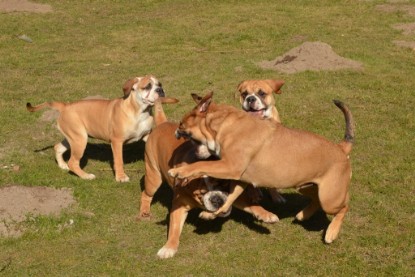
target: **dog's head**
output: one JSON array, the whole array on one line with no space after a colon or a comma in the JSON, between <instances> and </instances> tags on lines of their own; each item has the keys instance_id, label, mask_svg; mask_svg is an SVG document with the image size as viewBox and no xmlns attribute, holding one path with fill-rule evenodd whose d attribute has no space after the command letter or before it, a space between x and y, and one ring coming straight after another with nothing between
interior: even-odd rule
<instances>
[{"instance_id":1,"label":"dog's head","mask_svg":"<svg viewBox=\"0 0 415 277\"><path fill-rule=\"evenodd\" d=\"M240 95L240 102L244 110L248 112L253 113L267 119L272 117L272 109L275 105L275 101L273 93L279 94L281 93L280 89L283 85L285 81L279 80L273 80L270 79L266 80L247 80L240 83L237 88Z\"/></svg>"},{"instance_id":2,"label":"dog's head","mask_svg":"<svg viewBox=\"0 0 415 277\"><path fill-rule=\"evenodd\" d=\"M193 99L197 104L195 108L194 108L182 118L176 131L175 134L178 139L182 137L186 139L191 139L201 144L200 147L207 146L210 150L214 150L209 146L209 138L210 136L204 128L199 127L204 125L202 123L205 119L207 112L212 100L213 92L209 92L206 96L202 97L197 96L196 94L192 94ZM203 151L208 151L207 149L203 149Z\"/></svg>"},{"instance_id":3,"label":"dog's head","mask_svg":"<svg viewBox=\"0 0 415 277\"><path fill-rule=\"evenodd\" d=\"M156 100L160 97L165 97L165 94L161 84L154 76L150 75L143 77L137 77L129 80L124 84L123 88L124 94L124 98L128 98L130 95L134 95L136 97L136 101L143 104L152 106Z\"/></svg>"}]
</instances>

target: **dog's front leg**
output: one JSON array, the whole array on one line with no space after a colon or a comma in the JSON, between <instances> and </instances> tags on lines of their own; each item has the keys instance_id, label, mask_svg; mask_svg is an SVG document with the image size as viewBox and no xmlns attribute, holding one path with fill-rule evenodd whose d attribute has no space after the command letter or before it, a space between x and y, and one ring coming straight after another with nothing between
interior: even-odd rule
<instances>
[{"instance_id":1,"label":"dog's front leg","mask_svg":"<svg viewBox=\"0 0 415 277\"><path fill-rule=\"evenodd\" d=\"M171 177L182 179L188 178L192 179L199 178L206 175L207 176L219 179L229 179L238 180L241 178L244 168L242 164L231 163L224 159L216 161L201 161L190 164L183 165L169 170L168 173ZM189 182L185 182L184 186L185 185Z\"/></svg>"},{"instance_id":2,"label":"dog's front leg","mask_svg":"<svg viewBox=\"0 0 415 277\"><path fill-rule=\"evenodd\" d=\"M115 139L111 141L111 145L113 154L114 164L114 168L116 180L118 182L127 182L129 181L129 177L125 174L123 167L123 140Z\"/></svg>"},{"instance_id":3,"label":"dog's front leg","mask_svg":"<svg viewBox=\"0 0 415 277\"><path fill-rule=\"evenodd\" d=\"M242 193L246 187L247 185L246 183L238 182L232 182L231 184L230 193L227 198L225 203L216 211L213 213L216 215L218 215L222 213L227 213L235 201Z\"/></svg>"}]
</instances>

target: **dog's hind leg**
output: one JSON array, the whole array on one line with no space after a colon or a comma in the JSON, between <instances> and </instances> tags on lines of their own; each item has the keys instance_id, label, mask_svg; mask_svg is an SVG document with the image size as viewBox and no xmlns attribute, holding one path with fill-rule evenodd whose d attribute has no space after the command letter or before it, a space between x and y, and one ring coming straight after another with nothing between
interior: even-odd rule
<instances>
[{"instance_id":1,"label":"dog's hind leg","mask_svg":"<svg viewBox=\"0 0 415 277\"><path fill-rule=\"evenodd\" d=\"M84 134L79 134L73 135L69 138L68 136L67 139L70 145L71 151L71 156L68 162L69 169L78 176L83 179L90 180L95 179L95 175L94 174L90 174L84 171L80 168L80 161L84 153L87 143L87 141L88 137L86 133Z\"/></svg>"},{"instance_id":2,"label":"dog's hind leg","mask_svg":"<svg viewBox=\"0 0 415 277\"><path fill-rule=\"evenodd\" d=\"M150 209L152 200L154 195L161 185L162 183L162 178L160 172L157 167L152 165L147 162L151 159L146 154L146 158L145 169L146 173L144 179L144 189L141 194L140 207L139 215L137 217L138 220L150 219L151 215L151 211Z\"/></svg>"},{"instance_id":3,"label":"dog's hind leg","mask_svg":"<svg viewBox=\"0 0 415 277\"><path fill-rule=\"evenodd\" d=\"M296 219L299 221L303 221L309 219L316 211L320 209L320 204L318 194L318 186L314 184L308 184L298 189L299 192L304 195L310 197L311 201L308 206L306 206L303 210L298 213L297 212Z\"/></svg>"},{"instance_id":4,"label":"dog's hind leg","mask_svg":"<svg viewBox=\"0 0 415 277\"><path fill-rule=\"evenodd\" d=\"M63 155L70 147L68 142L65 138L63 141L56 144L55 144L54 148L55 152L55 158L57 162L59 167L64 170L69 170L68 164L64 161L63 156Z\"/></svg>"}]
</instances>

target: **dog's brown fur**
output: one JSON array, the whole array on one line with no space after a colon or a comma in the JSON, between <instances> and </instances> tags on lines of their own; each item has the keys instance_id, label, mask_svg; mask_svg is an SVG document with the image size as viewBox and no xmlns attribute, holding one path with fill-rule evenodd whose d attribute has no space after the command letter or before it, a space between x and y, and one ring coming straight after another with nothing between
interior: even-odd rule
<instances>
[{"instance_id":1,"label":"dog's brown fur","mask_svg":"<svg viewBox=\"0 0 415 277\"><path fill-rule=\"evenodd\" d=\"M272 119L277 122L281 123L280 117L277 109L275 105L275 99L273 94L281 94L281 88L284 84L284 80L265 79L267 80L246 80L241 82L238 86L239 97L241 105L244 110L248 112L259 116L265 119Z\"/></svg>"},{"instance_id":2,"label":"dog's brown fur","mask_svg":"<svg viewBox=\"0 0 415 277\"><path fill-rule=\"evenodd\" d=\"M125 173L123 167L123 159L122 150L123 144L137 141L141 139L145 140L153 126L153 118L151 114L151 109L155 101L159 98L164 96L164 92L159 81L153 76L147 76L143 77L138 77L127 81L123 87L124 97L111 100L103 99L83 100L71 103L55 102L47 102L34 107L29 103L26 104L28 111L33 112L48 107L58 110L60 114L57 122L58 128L65 137L64 141L58 143L54 146L56 159L60 168L71 171L83 179L94 179L95 175L87 173L80 168L80 162L87 144L88 136L110 142L112 147L114 162L114 168L116 181L123 182L129 181L129 177ZM70 148L71 150L71 156L67 164L63 158L63 154ZM169 103L177 102L177 99L163 98L162 102Z\"/></svg>"},{"instance_id":3,"label":"dog's brown fur","mask_svg":"<svg viewBox=\"0 0 415 277\"><path fill-rule=\"evenodd\" d=\"M195 208L203 208L202 195L208 191L206 182L203 178L199 178L192 181L186 187L174 186L174 179L168 176L168 170L180 164L189 164L200 160L197 154L197 145L190 141L183 139L176 139L175 134L178 124L166 121L162 106L156 103L155 110L156 126L148 138L145 148L145 166L146 170L145 179L145 187L142 193L141 198L140 210L138 218L141 219L149 218L151 214L150 209L151 202L155 193L165 180L173 190L173 198L170 216L168 239L165 245L158 251L157 255L161 258L172 258L177 251L179 245L179 241L183 226L189 211ZM237 200L234 204L238 208L252 214L258 219L268 223L272 223L278 221L278 217L274 214L265 210L258 204L260 197L257 190L250 186L246 190ZM228 189L233 186L228 180L217 180L222 189ZM202 212L200 216L206 219L214 218L216 216L208 217L213 214L207 212ZM156 120L159 118L163 120Z\"/></svg>"},{"instance_id":4,"label":"dog's brown fur","mask_svg":"<svg viewBox=\"0 0 415 277\"><path fill-rule=\"evenodd\" d=\"M202 161L177 167L169 170L169 175L182 179L187 178L192 179L207 175L214 178L239 180L260 187L287 188L296 188L303 194L311 197L311 204L296 215L297 220L301 221L309 218L321 207L326 213L334 216L326 231L325 238L325 243L331 243L337 238L346 213L349 208L349 186L352 172L349 158L354 134L353 119L349 109L342 103L336 100L335 104L343 111L346 121L346 133L344 141L340 144L336 144L322 137L306 131L287 128L280 124L250 116L246 113L230 106L224 105L217 105L212 103L212 92L204 97L194 109L184 116L177 131L178 136L189 137L206 145L210 150L215 152L220 159L216 161ZM227 201L220 209L226 209L231 204Z\"/></svg>"},{"instance_id":5,"label":"dog's brown fur","mask_svg":"<svg viewBox=\"0 0 415 277\"><path fill-rule=\"evenodd\" d=\"M286 83L282 80L266 79L264 80L243 80L237 87L239 94L239 99L243 110L251 114L259 117L265 119L273 120L281 124L279 113L275 105L275 99L274 94L282 94L281 87ZM284 203L286 202L285 198L281 195L277 189L273 188L269 188L268 191L274 203Z\"/></svg>"}]
</instances>

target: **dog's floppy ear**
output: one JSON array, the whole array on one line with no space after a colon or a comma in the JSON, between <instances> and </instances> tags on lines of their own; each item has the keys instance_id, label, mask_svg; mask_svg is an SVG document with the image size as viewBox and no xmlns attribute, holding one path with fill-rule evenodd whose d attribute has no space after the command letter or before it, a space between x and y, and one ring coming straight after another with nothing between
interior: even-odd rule
<instances>
[{"instance_id":1,"label":"dog's floppy ear","mask_svg":"<svg viewBox=\"0 0 415 277\"><path fill-rule=\"evenodd\" d=\"M270 85L273 90L274 93L279 94L281 93L280 89L284 84L285 82L282 80L266 80L266 82Z\"/></svg>"},{"instance_id":2,"label":"dog's floppy ear","mask_svg":"<svg viewBox=\"0 0 415 277\"><path fill-rule=\"evenodd\" d=\"M209 93L202 98L197 107L197 111L200 113L206 113L208 109L208 108L212 101L213 91L210 91Z\"/></svg>"},{"instance_id":3,"label":"dog's floppy ear","mask_svg":"<svg viewBox=\"0 0 415 277\"><path fill-rule=\"evenodd\" d=\"M127 98L131 92L132 89L134 84L137 82L138 82L138 78L135 78L127 80L123 86L124 97Z\"/></svg>"},{"instance_id":4,"label":"dog's floppy ear","mask_svg":"<svg viewBox=\"0 0 415 277\"><path fill-rule=\"evenodd\" d=\"M191 95L196 104L199 104L202 99L202 97L194 93L191 94Z\"/></svg>"}]
</instances>

